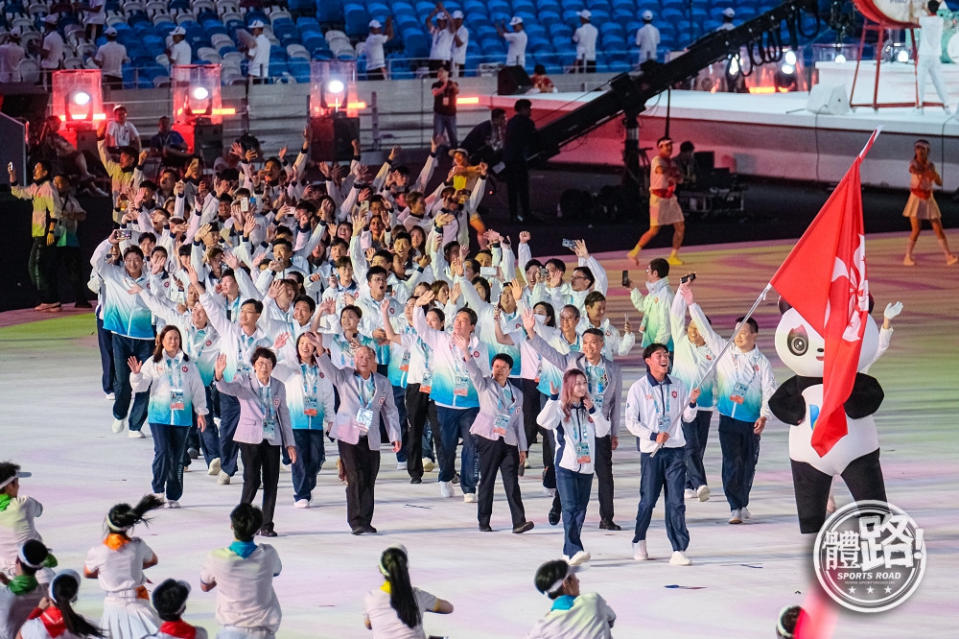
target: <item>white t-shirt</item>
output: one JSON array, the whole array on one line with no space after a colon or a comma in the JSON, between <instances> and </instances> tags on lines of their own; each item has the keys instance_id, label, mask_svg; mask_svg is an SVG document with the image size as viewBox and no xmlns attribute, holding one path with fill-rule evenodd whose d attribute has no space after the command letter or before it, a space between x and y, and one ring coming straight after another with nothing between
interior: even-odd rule
<instances>
[{"instance_id":1,"label":"white t-shirt","mask_svg":"<svg viewBox=\"0 0 959 639\"><path fill-rule=\"evenodd\" d=\"M21 78L19 70L19 65L25 55L24 48L15 43L11 43L0 44L0 82L19 82Z\"/></svg>"},{"instance_id":2,"label":"white t-shirt","mask_svg":"<svg viewBox=\"0 0 959 639\"><path fill-rule=\"evenodd\" d=\"M577 59L584 59L588 61L595 61L596 57L596 45L598 37L598 31L596 27L589 23L582 24L574 33L573 39L577 44Z\"/></svg>"},{"instance_id":3,"label":"white t-shirt","mask_svg":"<svg viewBox=\"0 0 959 639\"><path fill-rule=\"evenodd\" d=\"M525 31L505 33L503 37L508 42L508 47L506 61L506 66L525 66L525 54L528 37Z\"/></svg>"},{"instance_id":4,"label":"white t-shirt","mask_svg":"<svg viewBox=\"0 0 959 639\"><path fill-rule=\"evenodd\" d=\"M40 63L41 68L46 69L58 69L64 53L64 42L58 31L51 31L43 37L42 49L46 51L42 56Z\"/></svg>"},{"instance_id":5,"label":"white t-shirt","mask_svg":"<svg viewBox=\"0 0 959 639\"><path fill-rule=\"evenodd\" d=\"M937 15L927 15L919 18L919 22L921 33L919 48L918 53L921 60L924 55L937 60L941 57L943 25L943 20Z\"/></svg>"},{"instance_id":6,"label":"white t-shirt","mask_svg":"<svg viewBox=\"0 0 959 639\"><path fill-rule=\"evenodd\" d=\"M367 593L364 602L365 613L370 622L372 629L372 639L425 639L426 635L421 623L412 629L401 621L390 603L390 594L378 588ZM414 587L414 595L421 613L434 610L436 603L436 597L428 592Z\"/></svg>"},{"instance_id":7,"label":"white t-shirt","mask_svg":"<svg viewBox=\"0 0 959 639\"><path fill-rule=\"evenodd\" d=\"M366 58L367 62L366 67L368 71L385 67L385 61L384 44L389 40L385 33L370 33L367 38L364 45Z\"/></svg>"},{"instance_id":8,"label":"white t-shirt","mask_svg":"<svg viewBox=\"0 0 959 639\"><path fill-rule=\"evenodd\" d=\"M650 59L656 60L657 56L657 48L660 42L660 33L657 27L651 24L646 24L638 30L636 36L636 43L640 49L640 62Z\"/></svg>"},{"instance_id":9,"label":"white t-shirt","mask_svg":"<svg viewBox=\"0 0 959 639\"><path fill-rule=\"evenodd\" d=\"M242 558L228 548L222 548L209 553L203 564L200 577L203 583L216 583L216 620L222 626L232 626L242 628L265 628L274 633L278 630L281 620L281 609L272 584L273 578L281 573L282 565L276 550L271 545L261 544L246 559Z\"/></svg>"},{"instance_id":10,"label":"white t-shirt","mask_svg":"<svg viewBox=\"0 0 959 639\"><path fill-rule=\"evenodd\" d=\"M432 27L432 44L429 56L430 60L437 60L448 61L452 58L453 42L453 33L447 28Z\"/></svg>"},{"instance_id":11,"label":"white t-shirt","mask_svg":"<svg viewBox=\"0 0 959 639\"><path fill-rule=\"evenodd\" d=\"M84 10L84 22L87 24L95 24L100 25L105 24L105 12L104 8L105 4L105 0L88 0L87 4L89 8Z\"/></svg>"},{"instance_id":12,"label":"white t-shirt","mask_svg":"<svg viewBox=\"0 0 959 639\"><path fill-rule=\"evenodd\" d=\"M595 593L585 593L575 598L571 608L565 610L553 609L538 621L528 635L526 639L571 639L575 638L612 639L610 623L615 621L616 615L601 596Z\"/></svg>"},{"instance_id":13,"label":"white t-shirt","mask_svg":"<svg viewBox=\"0 0 959 639\"><path fill-rule=\"evenodd\" d=\"M250 76L261 78L269 77L270 55L271 43L265 34L262 33L256 37L256 47L248 52L251 58L248 68Z\"/></svg>"},{"instance_id":14,"label":"white t-shirt","mask_svg":"<svg viewBox=\"0 0 959 639\"><path fill-rule=\"evenodd\" d=\"M115 77L122 77L122 64L127 58L127 51L125 46L117 42L108 42L99 47L95 55L95 60L100 66L104 75Z\"/></svg>"},{"instance_id":15,"label":"white t-shirt","mask_svg":"<svg viewBox=\"0 0 959 639\"><path fill-rule=\"evenodd\" d=\"M469 38L469 30L463 25L461 25L454 35L460 39L461 43L458 47L454 39L453 44L452 61L461 66L465 64L466 60L466 55Z\"/></svg>"},{"instance_id":16,"label":"white t-shirt","mask_svg":"<svg viewBox=\"0 0 959 639\"><path fill-rule=\"evenodd\" d=\"M109 143L112 139L112 145L117 146L139 146L140 142L140 137L138 131L132 123L128 120L122 125L115 120L111 120L108 125L107 132L107 138Z\"/></svg>"},{"instance_id":17,"label":"white t-shirt","mask_svg":"<svg viewBox=\"0 0 959 639\"><path fill-rule=\"evenodd\" d=\"M153 557L154 552L142 539L132 538L129 542L116 550L111 549L102 542L89 550L84 565L85 570L89 572L98 571L98 582L102 590L107 593L126 594L147 582L143 572L143 563Z\"/></svg>"},{"instance_id":18,"label":"white t-shirt","mask_svg":"<svg viewBox=\"0 0 959 639\"><path fill-rule=\"evenodd\" d=\"M42 514L43 508L39 502L31 497L21 496L12 499L7 508L0 512L0 571L9 571L12 575L18 555L20 546L28 540L42 540L34 525L34 519Z\"/></svg>"},{"instance_id":19,"label":"white t-shirt","mask_svg":"<svg viewBox=\"0 0 959 639\"><path fill-rule=\"evenodd\" d=\"M179 66L191 64L192 58L192 50L190 46L185 40L181 40L181 41L172 45L170 49L170 54L169 56L171 65L175 65Z\"/></svg>"}]
</instances>

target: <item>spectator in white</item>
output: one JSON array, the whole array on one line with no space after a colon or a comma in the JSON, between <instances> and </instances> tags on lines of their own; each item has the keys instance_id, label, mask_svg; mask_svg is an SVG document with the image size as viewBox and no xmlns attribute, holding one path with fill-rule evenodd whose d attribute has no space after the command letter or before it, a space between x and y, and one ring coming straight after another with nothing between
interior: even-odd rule
<instances>
[{"instance_id":1,"label":"spectator in white","mask_svg":"<svg viewBox=\"0 0 959 639\"><path fill-rule=\"evenodd\" d=\"M111 89L122 89L122 66L124 62L129 60L126 47L117 42L117 32L111 25L104 32L107 42L100 46L96 52L93 60L101 67L104 84Z\"/></svg>"},{"instance_id":2,"label":"spectator in white","mask_svg":"<svg viewBox=\"0 0 959 639\"><path fill-rule=\"evenodd\" d=\"M253 80L253 84L260 84L265 83L269 75L270 56L271 42L264 33L265 23L260 20L255 20L249 25L255 39L255 47L248 49L248 55L251 59L248 67L250 76Z\"/></svg>"},{"instance_id":3,"label":"spectator in white","mask_svg":"<svg viewBox=\"0 0 959 639\"><path fill-rule=\"evenodd\" d=\"M513 16L508 24L512 27L512 32L506 32L504 25L496 24L497 33L507 41L508 45L506 62L506 66L518 66L525 67L525 55L528 36L523 28L523 20L518 16Z\"/></svg>"},{"instance_id":4,"label":"spectator in white","mask_svg":"<svg viewBox=\"0 0 959 639\"><path fill-rule=\"evenodd\" d=\"M170 32L173 43L167 50L167 53L171 66L182 66L191 64L192 58L192 50L189 44L185 40L186 32L183 27L179 26Z\"/></svg>"},{"instance_id":5,"label":"spectator in white","mask_svg":"<svg viewBox=\"0 0 959 639\"><path fill-rule=\"evenodd\" d=\"M0 83L13 83L21 81L21 76L19 68L20 62L25 58L25 52L23 48L20 44L20 38L19 34L11 32L6 35L5 40L0 46Z\"/></svg>"},{"instance_id":6,"label":"spectator in white","mask_svg":"<svg viewBox=\"0 0 959 639\"><path fill-rule=\"evenodd\" d=\"M944 109L948 115L952 112L949 105L947 91L942 76L942 66L941 62L942 48L943 20L937 15L940 5L939 0L929 0L926 6L928 14L919 18L921 32L918 54L917 74L918 78L918 100L917 109L922 113L924 102L924 97L927 80L931 79Z\"/></svg>"},{"instance_id":7,"label":"spectator in white","mask_svg":"<svg viewBox=\"0 0 959 639\"><path fill-rule=\"evenodd\" d=\"M452 71L453 77L459 77L466 63L466 55L469 39L469 31L463 23L464 19L464 13L460 10L456 10L451 14L452 19L453 31Z\"/></svg>"},{"instance_id":8,"label":"spectator in white","mask_svg":"<svg viewBox=\"0 0 959 639\"><path fill-rule=\"evenodd\" d=\"M53 70L59 69L64 55L64 41L57 29L58 17L51 15L44 17L45 31L41 46L40 67L42 71L43 82L45 86L50 86L50 76Z\"/></svg>"},{"instance_id":9,"label":"spectator in white","mask_svg":"<svg viewBox=\"0 0 959 639\"><path fill-rule=\"evenodd\" d=\"M652 24L653 18L653 13L649 10L645 10L641 15L644 25L638 29L636 36L636 44L639 48L639 65L648 60L657 60L657 49L660 43L660 33L657 27Z\"/></svg>"},{"instance_id":10,"label":"spectator in white","mask_svg":"<svg viewBox=\"0 0 959 639\"><path fill-rule=\"evenodd\" d=\"M105 24L105 0L88 0L82 9L83 15L83 21L86 25L86 37L88 41L94 42Z\"/></svg>"},{"instance_id":11,"label":"spectator in white","mask_svg":"<svg viewBox=\"0 0 959 639\"><path fill-rule=\"evenodd\" d=\"M596 47L598 36L598 29L590 23L591 13L588 9L584 9L579 12L579 16L581 25L577 28L572 37L573 42L576 43L576 51L577 57L576 68L578 72L593 73L596 67Z\"/></svg>"},{"instance_id":12,"label":"spectator in white","mask_svg":"<svg viewBox=\"0 0 959 639\"><path fill-rule=\"evenodd\" d=\"M545 616L538 620L532 629L527 635L527 639L558 639L570 637L588 637L592 639L612 639L611 631L616 619L616 614L598 593L581 593L579 580L576 575L577 567L570 565L566 560L554 560L542 564L536 572L534 583L538 591L548 596L553 603Z\"/></svg>"},{"instance_id":13,"label":"spectator in white","mask_svg":"<svg viewBox=\"0 0 959 639\"><path fill-rule=\"evenodd\" d=\"M450 17L441 2L437 2L436 6L426 19L426 27L432 38L431 48L429 56L429 69L434 75L440 67L450 70L453 49L454 31ZM433 21L435 16L435 25Z\"/></svg>"},{"instance_id":14,"label":"spectator in white","mask_svg":"<svg viewBox=\"0 0 959 639\"><path fill-rule=\"evenodd\" d=\"M384 44L394 37L393 26L391 16L386 19L385 33L382 25L378 20L374 19L369 22L370 32L365 42L364 48L366 60L367 80L386 80L386 72Z\"/></svg>"},{"instance_id":15,"label":"spectator in white","mask_svg":"<svg viewBox=\"0 0 959 639\"><path fill-rule=\"evenodd\" d=\"M117 104L114 108L114 119L109 123L106 134L107 136L107 147L133 147L138 154L141 147L140 136L138 131L134 125L127 120L127 109L122 105Z\"/></svg>"},{"instance_id":16,"label":"spectator in white","mask_svg":"<svg viewBox=\"0 0 959 639\"><path fill-rule=\"evenodd\" d=\"M723 11L722 18L722 22L718 28L717 26L717 31L725 31L734 29L736 25L733 25L732 21L735 16L735 11L732 7L728 7Z\"/></svg>"}]
</instances>

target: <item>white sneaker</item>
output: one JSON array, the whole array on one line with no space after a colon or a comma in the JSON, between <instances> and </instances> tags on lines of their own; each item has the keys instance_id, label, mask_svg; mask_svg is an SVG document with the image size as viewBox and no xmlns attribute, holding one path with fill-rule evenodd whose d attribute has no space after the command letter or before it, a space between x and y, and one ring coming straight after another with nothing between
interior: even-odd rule
<instances>
[{"instance_id":1,"label":"white sneaker","mask_svg":"<svg viewBox=\"0 0 959 639\"><path fill-rule=\"evenodd\" d=\"M152 493L154 497L162 502L165 500L165 493L160 492L162 493Z\"/></svg>"},{"instance_id":2,"label":"white sneaker","mask_svg":"<svg viewBox=\"0 0 959 639\"><path fill-rule=\"evenodd\" d=\"M729 524L741 524L743 521L741 513L741 509L732 509L730 517L728 521Z\"/></svg>"},{"instance_id":3,"label":"white sneaker","mask_svg":"<svg viewBox=\"0 0 959 639\"><path fill-rule=\"evenodd\" d=\"M400 471L404 471L407 470L407 462L405 461L398 461L397 463L396 470Z\"/></svg>"},{"instance_id":4,"label":"white sneaker","mask_svg":"<svg viewBox=\"0 0 959 639\"><path fill-rule=\"evenodd\" d=\"M435 470L436 466L435 462L426 457L421 459L424 472L431 472Z\"/></svg>"},{"instance_id":5,"label":"white sneaker","mask_svg":"<svg viewBox=\"0 0 959 639\"><path fill-rule=\"evenodd\" d=\"M706 485L701 485L696 489L695 494L698 499L702 502L708 501L710 497L710 488Z\"/></svg>"},{"instance_id":6,"label":"white sneaker","mask_svg":"<svg viewBox=\"0 0 959 639\"><path fill-rule=\"evenodd\" d=\"M131 429L128 433L128 437L134 439L141 439L146 438L142 430L135 431Z\"/></svg>"},{"instance_id":7,"label":"white sneaker","mask_svg":"<svg viewBox=\"0 0 959 639\"><path fill-rule=\"evenodd\" d=\"M208 470L208 476L216 476L220 473L221 469L221 462L220 458L214 458L210 463Z\"/></svg>"},{"instance_id":8,"label":"white sneaker","mask_svg":"<svg viewBox=\"0 0 959 639\"><path fill-rule=\"evenodd\" d=\"M444 498L452 498L453 494L452 482L439 482L440 496Z\"/></svg>"},{"instance_id":9,"label":"white sneaker","mask_svg":"<svg viewBox=\"0 0 959 639\"><path fill-rule=\"evenodd\" d=\"M231 481L231 477L226 473L221 470L218 475L217 481L219 485L229 485Z\"/></svg>"},{"instance_id":10,"label":"white sneaker","mask_svg":"<svg viewBox=\"0 0 959 639\"><path fill-rule=\"evenodd\" d=\"M524 469L528 469L531 468L531 464L528 457L524 461Z\"/></svg>"},{"instance_id":11,"label":"white sneaker","mask_svg":"<svg viewBox=\"0 0 959 639\"><path fill-rule=\"evenodd\" d=\"M587 562L591 559L591 554L584 550L582 550L575 553L568 561L571 566L578 566L583 564Z\"/></svg>"},{"instance_id":12,"label":"white sneaker","mask_svg":"<svg viewBox=\"0 0 959 639\"><path fill-rule=\"evenodd\" d=\"M684 500L688 500L692 499L696 497L696 491L688 488L684 490Z\"/></svg>"},{"instance_id":13,"label":"white sneaker","mask_svg":"<svg viewBox=\"0 0 959 639\"><path fill-rule=\"evenodd\" d=\"M123 431L126 427L126 419L117 419L115 418L112 423L112 433L119 433Z\"/></svg>"},{"instance_id":14,"label":"white sneaker","mask_svg":"<svg viewBox=\"0 0 959 639\"><path fill-rule=\"evenodd\" d=\"M644 561L649 559L645 540L641 540L643 541L636 542L632 544L633 552L633 559L639 561Z\"/></svg>"},{"instance_id":15,"label":"white sneaker","mask_svg":"<svg viewBox=\"0 0 959 639\"><path fill-rule=\"evenodd\" d=\"M671 565L686 566L691 565L691 560L681 551L674 551L671 557L669 562Z\"/></svg>"},{"instance_id":16,"label":"white sneaker","mask_svg":"<svg viewBox=\"0 0 959 639\"><path fill-rule=\"evenodd\" d=\"M543 487L543 495L547 497L551 498L555 497L556 492L556 488L549 488Z\"/></svg>"},{"instance_id":17,"label":"white sneaker","mask_svg":"<svg viewBox=\"0 0 959 639\"><path fill-rule=\"evenodd\" d=\"M744 507L740 509L740 513L743 520L747 520L751 518L751 514L748 508Z\"/></svg>"},{"instance_id":18,"label":"white sneaker","mask_svg":"<svg viewBox=\"0 0 959 639\"><path fill-rule=\"evenodd\" d=\"M463 493L463 501L466 503L477 503L477 498L475 493Z\"/></svg>"},{"instance_id":19,"label":"white sneaker","mask_svg":"<svg viewBox=\"0 0 959 639\"><path fill-rule=\"evenodd\" d=\"M115 394L111 392L112 393L105 393L104 398L107 401L115 401Z\"/></svg>"},{"instance_id":20,"label":"white sneaker","mask_svg":"<svg viewBox=\"0 0 959 639\"><path fill-rule=\"evenodd\" d=\"M181 507L178 501L176 500L168 500L165 505L166 508L171 509L178 509Z\"/></svg>"},{"instance_id":21,"label":"white sneaker","mask_svg":"<svg viewBox=\"0 0 959 639\"><path fill-rule=\"evenodd\" d=\"M310 508L310 504L309 500L305 499L299 499L294 502L294 507L300 509Z\"/></svg>"}]
</instances>

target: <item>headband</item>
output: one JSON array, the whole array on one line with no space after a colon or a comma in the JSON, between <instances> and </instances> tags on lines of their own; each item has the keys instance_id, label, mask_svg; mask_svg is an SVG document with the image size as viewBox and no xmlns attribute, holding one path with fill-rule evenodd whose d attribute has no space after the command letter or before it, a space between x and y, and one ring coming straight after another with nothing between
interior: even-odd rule
<instances>
[{"instance_id":1,"label":"headband","mask_svg":"<svg viewBox=\"0 0 959 639\"><path fill-rule=\"evenodd\" d=\"M71 569L67 569L58 573L50 582L48 590L48 594L50 599L55 602L56 598L54 594L55 584L62 578L69 578L75 581L79 587L80 581L80 577L78 573ZM71 602L76 601L77 597L75 595L71 600Z\"/></svg>"},{"instance_id":2,"label":"headband","mask_svg":"<svg viewBox=\"0 0 959 639\"><path fill-rule=\"evenodd\" d=\"M395 544L390 546L385 549L383 555L388 550L392 549L396 549L400 551L408 557L407 548L402 544ZM378 566L379 570L384 577L388 577L389 575L387 569L383 566L382 554Z\"/></svg>"},{"instance_id":3,"label":"headband","mask_svg":"<svg viewBox=\"0 0 959 639\"><path fill-rule=\"evenodd\" d=\"M24 549L24 545L21 545L18 551L18 556L20 563L32 569L39 569L43 567L46 559L42 560L37 564L32 563L26 556Z\"/></svg>"},{"instance_id":4,"label":"headband","mask_svg":"<svg viewBox=\"0 0 959 639\"><path fill-rule=\"evenodd\" d=\"M568 577L578 571L576 568L572 566L567 562L567 568L565 574L561 578L557 580L548 587L543 593L547 595L556 591L560 588Z\"/></svg>"},{"instance_id":5,"label":"headband","mask_svg":"<svg viewBox=\"0 0 959 639\"><path fill-rule=\"evenodd\" d=\"M928 150L930 149L930 143L924 139L920 139L915 142L914 147L922 147Z\"/></svg>"},{"instance_id":6,"label":"headband","mask_svg":"<svg viewBox=\"0 0 959 639\"><path fill-rule=\"evenodd\" d=\"M16 479L20 478L24 478L31 477L32 473L24 471L16 471L13 475L9 477L5 480L0 483L0 489L4 488L11 483Z\"/></svg>"}]
</instances>

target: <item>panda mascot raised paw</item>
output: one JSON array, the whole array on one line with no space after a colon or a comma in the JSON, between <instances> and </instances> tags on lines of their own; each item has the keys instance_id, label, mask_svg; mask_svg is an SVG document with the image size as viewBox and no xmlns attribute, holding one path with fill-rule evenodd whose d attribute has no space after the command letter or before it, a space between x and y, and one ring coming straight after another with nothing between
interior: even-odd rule
<instances>
[{"instance_id":1,"label":"panda mascot raised paw","mask_svg":"<svg viewBox=\"0 0 959 639\"><path fill-rule=\"evenodd\" d=\"M844 405L848 431L824 456L819 456L810 443L823 399L824 340L802 316L785 302L780 301L782 316L775 335L775 348L782 362L796 374L778 388L769 401L769 408L778 419L790 425L789 452L801 533L817 533L825 521L827 503L833 475L841 475L855 500L887 500L880 464L878 434L873 416L885 396L877 379L864 373L880 354L878 327L872 317L868 315L863 337L858 370L852 392Z\"/></svg>"}]
</instances>

